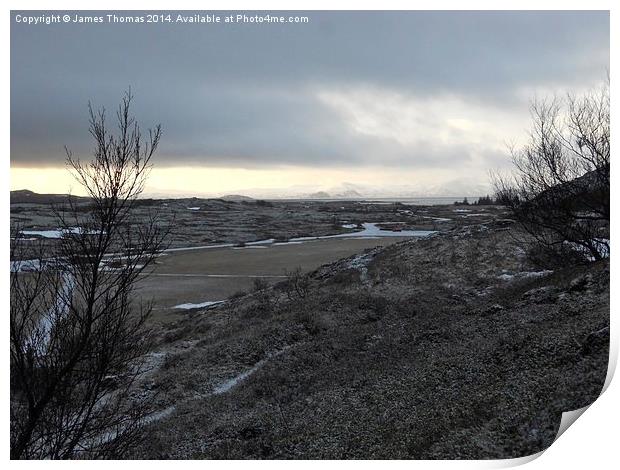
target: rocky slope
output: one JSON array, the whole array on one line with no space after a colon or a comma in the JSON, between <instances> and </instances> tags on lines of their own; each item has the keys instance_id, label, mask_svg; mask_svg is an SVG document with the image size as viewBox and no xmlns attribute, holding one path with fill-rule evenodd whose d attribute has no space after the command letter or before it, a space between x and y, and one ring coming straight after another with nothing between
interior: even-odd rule
<instances>
[{"instance_id":1,"label":"rocky slope","mask_svg":"<svg viewBox=\"0 0 620 470\"><path fill-rule=\"evenodd\" d=\"M256 290L205 311L196 310L161 335L153 371L143 380L142 393L153 394L157 415L144 429L144 441L130 457L141 458L399 458L433 459L508 458L532 454L552 444L563 412L585 406L597 398L607 373L609 325L609 260L547 272L532 265L511 236L515 228L500 222L457 228L427 239L404 242L324 266L307 277L296 275L271 289L257 284Z\"/></svg>"}]
</instances>

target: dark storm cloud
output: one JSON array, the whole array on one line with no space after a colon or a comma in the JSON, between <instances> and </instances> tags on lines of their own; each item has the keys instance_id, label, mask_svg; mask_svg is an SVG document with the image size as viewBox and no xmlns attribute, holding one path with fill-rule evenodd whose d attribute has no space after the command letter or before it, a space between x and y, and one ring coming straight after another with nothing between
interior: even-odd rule
<instances>
[{"instance_id":1,"label":"dark storm cloud","mask_svg":"<svg viewBox=\"0 0 620 470\"><path fill-rule=\"evenodd\" d=\"M609 60L609 18L606 12L396 12L390 13L308 12L309 24L212 25L80 24L28 26L11 22L11 161L16 166L62 165L64 144L81 154L90 149L86 118L86 105L89 100L112 111L123 91L130 85L136 95L135 112L143 125L161 122L165 131L157 165L183 165L200 164L257 167L273 164L308 164L320 166L375 163L429 167L470 161L472 149L460 143L439 143L431 135L419 138L428 145L407 145L387 137L356 132L339 111L316 97L320 90L366 88L422 97L448 95L497 110L524 110L523 89L587 86L603 77ZM481 153L495 157L494 151L482 148Z\"/></svg>"}]
</instances>

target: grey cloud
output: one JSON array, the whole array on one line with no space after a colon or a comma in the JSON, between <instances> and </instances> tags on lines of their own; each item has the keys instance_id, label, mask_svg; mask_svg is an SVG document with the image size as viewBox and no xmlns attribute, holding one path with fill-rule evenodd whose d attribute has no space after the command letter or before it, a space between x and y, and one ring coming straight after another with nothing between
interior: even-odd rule
<instances>
[{"instance_id":1,"label":"grey cloud","mask_svg":"<svg viewBox=\"0 0 620 470\"><path fill-rule=\"evenodd\" d=\"M293 12L311 17L308 25L71 25L29 26L11 23L11 159L13 165L62 165L64 144L81 153L87 153L91 145L87 132L86 102L113 107L129 84L136 94L135 113L145 126L161 122L165 131L157 165L205 164L227 166L259 167L277 164L308 164L320 166L375 163L427 167L469 162L473 149L461 146L444 147L429 139L426 148L409 148L387 139L354 134L347 126L342 117L318 101L310 91L317 88L367 85L421 95L448 93L490 106L523 109L522 87L582 86L602 78L609 61L609 17L607 12ZM492 161L498 158L490 149L478 149Z\"/></svg>"}]
</instances>

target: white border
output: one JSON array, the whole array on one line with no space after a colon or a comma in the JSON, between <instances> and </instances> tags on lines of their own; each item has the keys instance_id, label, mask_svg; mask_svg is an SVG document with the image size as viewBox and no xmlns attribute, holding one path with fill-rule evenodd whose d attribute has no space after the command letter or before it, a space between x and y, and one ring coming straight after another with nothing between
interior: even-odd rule
<instances>
[{"instance_id":1,"label":"white border","mask_svg":"<svg viewBox=\"0 0 620 470\"><path fill-rule=\"evenodd\" d=\"M504 10L611 10L611 74L614 78L618 72L617 61L613 59L618 50L617 43L620 26L618 12L613 9L611 1L567 1L531 0L497 2L489 0L468 1L446 0L408 2L403 0L359 1L316 0L284 1L216 0L205 2L178 0L173 2L160 0L144 1L113 0L88 2L70 1L11 1L5 2L6 15L3 30L2 60L5 65L2 87L5 106L2 115L2 128L5 166L1 176L5 189L2 195L2 206L4 213L3 239L6 244L2 255L6 266L8 262L9 219L10 117L10 76L8 69L10 50L10 10L89 10L175 10L179 9L202 10L332 10L336 9L389 10L483 10L487 9ZM618 462L616 421L619 416L620 388L617 379L612 381L604 394L548 449L534 460L526 458L509 461L393 461L389 462L353 461L321 462L321 466L356 469L388 465L402 468L414 466L450 468L496 468L521 464L530 461L527 468L610 468ZM5 343L3 358L4 381L2 389L4 425L2 435L3 455L9 458L9 376L8 344ZM180 464L196 468L206 466L213 468L262 465L266 463L225 461L204 463L186 460ZM618 326L612 313L612 357L610 367L614 370L618 351ZM266 464L277 469L293 465L303 468L315 467L316 462L308 461L286 462L270 461ZM83 465L83 462L51 463L33 462L11 462L14 466L63 465ZM615 287L615 264L612 260L611 312L618 305ZM615 171L612 170L612 206L616 196ZM8 291L4 290L4 304L7 317L9 309ZM1 273L5 288L9 286L8 271ZM611 90L613 115L616 109L615 90ZM117 462L113 465L129 468L134 462ZM153 461L148 464L161 468L168 462ZM612 125L613 142L617 142L618 133ZM4 339L8 343L8 327L5 322ZM106 462L93 462L92 465L110 465ZM616 234L615 218L612 222L612 231Z\"/></svg>"}]
</instances>

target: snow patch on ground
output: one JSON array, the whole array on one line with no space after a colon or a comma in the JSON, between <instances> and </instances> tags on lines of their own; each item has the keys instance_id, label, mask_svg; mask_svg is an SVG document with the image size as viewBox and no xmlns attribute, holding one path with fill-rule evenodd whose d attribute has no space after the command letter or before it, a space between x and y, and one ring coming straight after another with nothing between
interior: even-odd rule
<instances>
[{"instance_id":1,"label":"snow patch on ground","mask_svg":"<svg viewBox=\"0 0 620 470\"><path fill-rule=\"evenodd\" d=\"M96 234L100 232L96 231L90 231L86 232L80 227L74 227L67 229L43 230L25 230L21 231L21 234L26 235L32 235L39 236L44 238L57 239L62 237L68 234Z\"/></svg>"},{"instance_id":2,"label":"snow patch on ground","mask_svg":"<svg viewBox=\"0 0 620 470\"><path fill-rule=\"evenodd\" d=\"M213 394L218 395L227 392L240 383L246 379L264 365L267 359L263 359L258 363L250 369L217 386L213 391Z\"/></svg>"},{"instance_id":3,"label":"snow patch on ground","mask_svg":"<svg viewBox=\"0 0 620 470\"><path fill-rule=\"evenodd\" d=\"M102 271L107 271L111 272L118 271L125 269L127 269L126 265L119 267L114 267L106 265L102 265L99 270ZM142 269L146 266L142 264L136 264L135 266L134 264L134 269L138 270Z\"/></svg>"},{"instance_id":4,"label":"snow patch on ground","mask_svg":"<svg viewBox=\"0 0 620 470\"><path fill-rule=\"evenodd\" d=\"M353 258L347 263L346 267L350 269L359 269L366 268L372 257L370 254L361 254L363 255L358 255Z\"/></svg>"},{"instance_id":5,"label":"snow patch on ground","mask_svg":"<svg viewBox=\"0 0 620 470\"><path fill-rule=\"evenodd\" d=\"M591 241L596 250L602 258L609 258L610 254L610 240L603 238L596 238ZM596 258L591 255L589 250L583 246L579 244L572 242L565 241L564 243L569 246L577 252L582 254L590 261L596 261Z\"/></svg>"},{"instance_id":6,"label":"snow patch on ground","mask_svg":"<svg viewBox=\"0 0 620 470\"><path fill-rule=\"evenodd\" d=\"M260 369L270 360L284 353L290 346L283 347L283 349L271 354L269 354L263 359L257 363L251 368L230 379L225 381L214 387L211 393L203 394L199 394L198 397L206 397L210 395L220 395L230 391ZM177 403L157 412L154 412L143 418L141 424L146 425L165 418L171 415L176 410L179 403ZM107 440L110 440L111 436L107 436ZM189 399L184 401L189 401Z\"/></svg>"},{"instance_id":7,"label":"snow patch on ground","mask_svg":"<svg viewBox=\"0 0 620 470\"><path fill-rule=\"evenodd\" d=\"M27 231L22 231L21 233L25 235L36 235L40 236L44 238L54 238L52 239L60 238L63 236L63 232L59 230L39 230L41 231L34 230L31 230Z\"/></svg>"},{"instance_id":8,"label":"snow patch on ground","mask_svg":"<svg viewBox=\"0 0 620 470\"><path fill-rule=\"evenodd\" d=\"M250 369L220 384L214 388L212 393L215 395L219 395L227 392L245 380L250 376L256 372L266 364L269 360L282 354L289 347L285 347L285 348L275 353L269 355L257 363Z\"/></svg>"},{"instance_id":9,"label":"snow patch on ground","mask_svg":"<svg viewBox=\"0 0 620 470\"><path fill-rule=\"evenodd\" d=\"M373 253L363 254L357 255L350 260L346 263L345 267L349 269L357 269L360 273L360 279L363 283L368 281L368 263L373 259Z\"/></svg>"},{"instance_id":10,"label":"snow patch on ground","mask_svg":"<svg viewBox=\"0 0 620 470\"><path fill-rule=\"evenodd\" d=\"M187 303L176 305L171 308L175 309L180 309L187 310L207 307L219 304L225 302L221 300L219 301L207 301L200 303Z\"/></svg>"},{"instance_id":11,"label":"snow patch on ground","mask_svg":"<svg viewBox=\"0 0 620 470\"><path fill-rule=\"evenodd\" d=\"M252 246L257 245L266 245L273 244L275 241L276 240L272 238L270 239L260 240L251 242L247 242L246 245Z\"/></svg>"},{"instance_id":12,"label":"snow patch on ground","mask_svg":"<svg viewBox=\"0 0 620 470\"><path fill-rule=\"evenodd\" d=\"M166 417L171 415L176 409L176 405L172 405L160 411L151 414L147 416L142 420L142 424L145 425L162 419Z\"/></svg>"},{"instance_id":13,"label":"snow patch on ground","mask_svg":"<svg viewBox=\"0 0 620 470\"><path fill-rule=\"evenodd\" d=\"M537 278L546 276L554 272L551 270L542 270L544 271L530 272L506 273L499 275L498 278L505 281L511 281L516 279Z\"/></svg>"},{"instance_id":14,"label":"snow patch on ground","mask_svg":"<svg viewBox=\"0 0 620 470\"><path fill-rule=\"evenodd\" d=\"M242 246L238 247L234 247L231 249L235 250L254 249L263 249L268 248L265 246Z\"/></svg>"},{"instance_id":15,"label":"snow patch on ground","mask_svg":"<svg viewBox=\"0 0 620 470\"><path fill-rule=\"evenodd\" d=\"M14 273L19 272L31 272L39 270L41 265L39 259L35 259L31 260L19 260L10 262L10 272Z\"/></svg>"}]
</instances>

